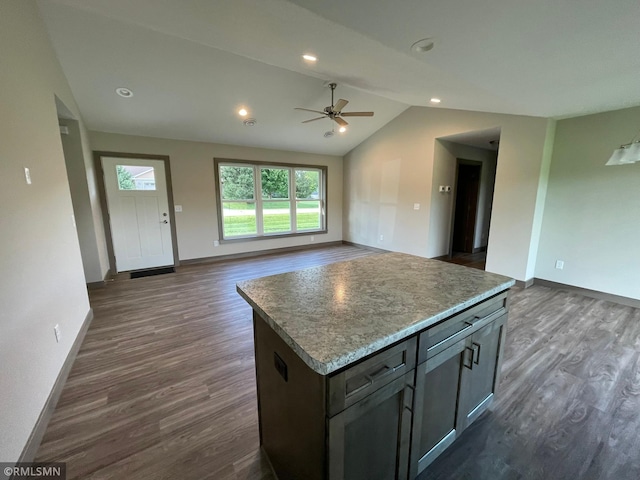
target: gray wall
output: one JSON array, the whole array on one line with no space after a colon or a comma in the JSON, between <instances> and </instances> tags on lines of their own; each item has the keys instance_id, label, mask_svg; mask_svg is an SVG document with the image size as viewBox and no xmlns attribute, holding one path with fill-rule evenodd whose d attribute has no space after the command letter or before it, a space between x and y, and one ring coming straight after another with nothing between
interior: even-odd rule
<instances>
[{"instance_id":1,"label":"gray wall","mask_svg":"<svg viewBox=\"0 0 640 480\"><path fill-rule=\"evenodd\" d=\"M446 217L446 208L433 204L434 160L438 148L436 139L461 133L501 127L501 140L497 163L496 180L488 248L487 270L523 280L533 278L540 226L536 221L544 204L545 167L549 160L549 144L553 129L553 122L542 118L420 107L411 107L345 156L344 207L343 231L345 240L367 245L429 257L443 254L443 240L449 233L449 229L441 219ZM421 210L414 210L413 203L421 203Z\"/></svg>"},{"instance_id":2,"label":"gray wall","mask_svg":"<svg viewBox=\"0 0 640 480\"><path fill-rule=\"evenodd\" d=\"M3 0L0 4L0 134L0 261L0 347L0 461L16 461L21 453L84 320L89 311L89 305L77 233L72 220L73 211L58 123L55 95L79 118L77 107L54 53L34 2L29 0L9 1ZM56 344L53 327L60 324L63 340ZM32 184L26 185L23 167L31 168Z\"/></svg>"},{"instance_id":3,"label":"gray wall","mask_svg":"<svg viewBox=\"0 0 640 480\"><path fill-rule=\"evenodd\" d=\"M535 277L636 299L640 298L640 163L618 166L604 166L610 155L620 144L627 143L637 134L640 127L640 107L568 119L558 121L543 218ZM565 261L563 271L555 268L556 259Z\"/></svg>"}]
</instances>

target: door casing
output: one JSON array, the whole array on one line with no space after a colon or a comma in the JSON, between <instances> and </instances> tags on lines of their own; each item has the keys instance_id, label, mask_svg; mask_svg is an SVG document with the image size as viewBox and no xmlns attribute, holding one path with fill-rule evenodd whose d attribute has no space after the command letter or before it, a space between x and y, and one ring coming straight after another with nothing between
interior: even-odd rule
<instances>
[{"instance_id":1,"label":"door casing","mask_svg":"<svg viewBox=\"0 0 640 480\"><path fill-rule=\"evenodd\" d=\"M93 151L94 162L94 166L97 176L97 183L103 219L104 228L110 265L110 272L117 273L115 256L113 244L113 239L107 205L107 199L104 181L104 171L102 165L102 157L111 157L132 159L155 160L164 162L170 223L174 266L179 266L179 262L177 244L177 233L175 223L175 213L171 179L170 160L170 156L132 153L101 151Z\"/></svg>"}]
</instances>

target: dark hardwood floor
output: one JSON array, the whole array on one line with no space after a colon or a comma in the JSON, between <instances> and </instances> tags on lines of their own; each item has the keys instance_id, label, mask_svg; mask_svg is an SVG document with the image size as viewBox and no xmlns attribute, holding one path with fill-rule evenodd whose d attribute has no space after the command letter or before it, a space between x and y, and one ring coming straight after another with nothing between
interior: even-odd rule
<instances>
[{"instance_id":1,"label":"dark hardwood floor","mask_svg":"<svg viewBox=\"0 0 640 480\"><path fill-rule=\"evenodd\" d=\"M453 252L451 256L447 255L435 258L435 259L447 262L466 266L471 268L475 268L481 270L485 270L486 262L486 250L481 252L473 253Z\"/></svg>"},{"instance_id":2,"label":"dark hardwood floor","mask_svg":"<svg viewBox=\"0 0 640 480\"><path fill-rule=\"evenodd\" d=\"M37 461L67 461L68 478L265 480L273 478L259 449L255 387L251 309L235 292L236 281L373 254L357 247L341 246L212 264L181 267L176 273L114 282L90 293L95 315L37 455ZM640 479L640 310L534 285L526 290L514 289L508 329L503 377L497 402L441 457L422 474L421 479Z\"/></svg>"}]
</instances>

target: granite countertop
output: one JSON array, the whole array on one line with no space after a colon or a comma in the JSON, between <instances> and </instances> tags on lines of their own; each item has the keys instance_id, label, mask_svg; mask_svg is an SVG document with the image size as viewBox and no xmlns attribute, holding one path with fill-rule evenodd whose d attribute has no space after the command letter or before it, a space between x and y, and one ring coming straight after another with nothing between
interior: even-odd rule
<instances>
[{"instance_id":1,"label":"granite countertop","mask_svg":"<svg viewBox=\"0 0 640 480\"><path fill-rule=\"evenodd\" d=\"M444 262L400 253L386 253L237 283L237 291L266 321L274 330L300 357L315 372L326 375L413 334L455 313L511 287L515 282L511 278Z\"/></svg>"}]
</instances>

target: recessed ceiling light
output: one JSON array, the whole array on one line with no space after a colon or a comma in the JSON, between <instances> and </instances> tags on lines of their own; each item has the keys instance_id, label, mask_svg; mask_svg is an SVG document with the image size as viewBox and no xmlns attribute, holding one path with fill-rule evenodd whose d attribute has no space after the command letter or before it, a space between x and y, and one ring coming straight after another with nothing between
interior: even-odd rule
<instances>
[{"instance_id":1,"label":"recessed ceiling light","mask_svg":"<svg viewBox=\"0 0 640 480\"><path fill-rule=\"evenodd\" d=\"M133 92L129 89L124 87L119 87L115 90L118 95L125 98L129 98L133 96Z\"/></svg>"},{"instance_id":2,"label":"recessed ceiling light","mask_svg":"<svg viewBox=\"0 0 640 480\"><path fill-rule=\"evenodd\" d=\"M420 40L414 43L411 47L411 51L418 53L426 53L434 48L434 42L433 38L429 37Z\"/></svg>"},{"instance_id":3,"label":"recessed ceiling light","mask_svg":"<svg viewBox=\"0 0 640 480\"><path fill-rule=\"evenodd\" d=\"M245 116L246 116L248 112L247 111L246 109L242 108L238 111L238 113L239 115L244 117Z\"/></svg>"},{"instance_id":4,"label":"recessed ceiling light","mask_svg":"<svg viewBox=\"0 0 640 480\"><path fill-rule=\"evenodd\" d=\"M303 57L303 59L309 62L315 62L317 61L317 57L313 55L309 54L305 54L301 56Z\"/></svg>"},{"instance_id":5,"label":"recessed ceiling light","mask_svg":"<svg viewBox=\"0 0 640 480\"><path fill-rule=\"evenodd\" d=\"M431 98L430 101L432 103L437 104L441 103L441 99L437 98L433 97L435 98Z\"/></svg>"},{"instance_id":6,"label":"recessed ceiling light","mask_svg":"<svg viewBox=\"0 0 640 480\"><path fill-rule=\"evenodd\" d=\"M345 126L341 126L339 129L339 132L342 133L346 132L346 130L347 130Z\"/></svg>"},{"instance_id":7,"label":"recessed ceiling light","mask_svg":"<svg viewBox=\"0 0 640 480\"><path fill-rule=\"evenodd\" d=\"M248 118L243 121L243 124L246 126L250 126L248 127L255 126L257 122L258 121L254 118Z\"/></svg>"}]
</instances>

